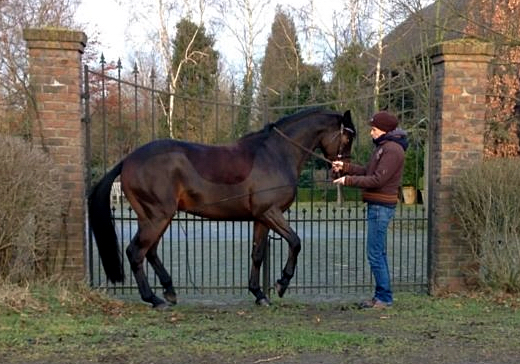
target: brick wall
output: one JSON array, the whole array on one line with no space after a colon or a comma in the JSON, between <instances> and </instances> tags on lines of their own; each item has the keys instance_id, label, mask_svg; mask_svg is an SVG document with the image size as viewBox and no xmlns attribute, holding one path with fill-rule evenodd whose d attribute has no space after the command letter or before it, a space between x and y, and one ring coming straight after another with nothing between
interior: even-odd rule
<instances>
[{"instance_id":1,"label":"brick wall","mask_svg":"<svg viewBox=\"0 0 520 364\"><path fill-rule=\"evenodd\" d=\"M67 277L82 279L85 275L85 134L81 121L82 113L81 107L82 71L81 57L87 40L85 33L59 29L25 29L24 34L28 49L30 85L34 103L29 107L33 107L34 115L32 122L32 139L34 144L42 147L51 157L55 163L58 171L63 193L61 197L63 222L63 226L57 237L56 248L61 259L58 267Z\"/></svg>"},{"instance_id":2,"label":"brick wall","mask_svg":"<svg viewBox=\"0 0 520 364\"><path fill-rule=\"evenodd\" d=\"M489 44L471 40L457 40L436 45L429 50L433 66L430 95L429 179L428 183L429 199L429 285L431 293L436 294L448 291L459 291L465 288L464 271L470 261L469 247L460 240L461 231L456 222L452 206L451 194L454 180L461 171L482 159L484 154L484 140L486 101L489 63L493 54L493 47Z\"/></svg>"}]
</instances>

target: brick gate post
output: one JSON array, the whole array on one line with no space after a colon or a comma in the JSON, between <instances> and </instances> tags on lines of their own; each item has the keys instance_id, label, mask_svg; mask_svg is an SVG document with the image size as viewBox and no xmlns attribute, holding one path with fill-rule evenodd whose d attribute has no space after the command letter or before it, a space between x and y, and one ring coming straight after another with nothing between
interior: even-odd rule
<instances>
[{"instance_id":1,"label":"brick gate post","mask_svg":"<svg viewBox=\"0 0 520 364\"><path fill-rule=\"evenodd\" d=\"M85 275L85 176L85 132L81 121L82 113L81 103L82 73L81 57L87 40L85 33L70 30L49 28L51 29L24 29L24 39L27 41L30 83L34 115L32 122L32 142L41 147L51 157L57 169L63 193L61 200L63 225L58 244L60 263L57 268L67 277L74 279L83 279Z\"/></svg>"},{"instance_id":2,"label":"brick gate post","mask_svg":"<svg viewBox=\"0 0 520 364\"><path fill-rule=\"evenodd\" d=\"M433 67L430 89L430 98L429 189L428 231L429 235L429 257L428 276L430 293L437 294L447 291L462 291L465 287L464 271L471 259L470 248L460 240L461 230L456 221L452 205L452 191L454 180L461 171L483 159L486 103L486 94L489 77L488 69L494 50L492 45L474 40L457 40L438 44L429 49Z\"/></svg>"}]
</instances>

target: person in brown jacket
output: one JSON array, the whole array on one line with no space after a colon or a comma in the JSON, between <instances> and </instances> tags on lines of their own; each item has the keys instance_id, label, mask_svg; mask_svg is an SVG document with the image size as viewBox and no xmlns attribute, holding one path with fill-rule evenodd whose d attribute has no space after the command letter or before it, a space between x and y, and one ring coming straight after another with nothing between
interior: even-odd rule
<instances>
[{"instance_id":1,"label":"person in brown jacket","mask_svg":"<svg viewBox=\"0 0 520 364\"><path fill-rule=\"evenodd\" d=\"M397 128L399 122L395 116L385 111L381 111L373 115L369 123L371 127L370 134L376 146L367 165L363 166L343 161L335 161L332 165L332 171L343 176L334 180L333 183L361 188L363 201L367 203L367 256L375 282L375 292L372 299L362 302L359 307L366 308L384 308L392 306L393 298L386 249L386 240L388 225L394 216L403 172L405 152L408 146L406 131Z\"/></svg>"}]
</instances>

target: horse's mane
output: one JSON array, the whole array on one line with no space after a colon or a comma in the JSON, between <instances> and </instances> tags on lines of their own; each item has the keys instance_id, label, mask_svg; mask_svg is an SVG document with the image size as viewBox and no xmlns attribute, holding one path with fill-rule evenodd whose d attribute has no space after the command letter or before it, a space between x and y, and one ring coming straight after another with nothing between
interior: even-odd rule
<instances>
[{"instance_id":1,"label":"horse's mane","mask_svg":"<svg viewBox=\"0 0 520 364\"><path fill-rule=\"evenodd\" d=\"M284 116L279 119L275 122L270 123L266 124L264 128L258 131L252 132L247 134L242 137L237 141L239 144L244 143L253 144L256 146L263 144L266 139L270 136L270 134L274 127L276 127L283 130L286 127L312 114L323 112L325 110L321 107L316 107L312 108L308 108L294 114Z\"/></svg>"},{"instance_id":2,"label":"horse's mane","mask_svg":"<svg viewBox=\"0 0 520 364\"><path fill-rule=\"evenodd\" d=\"M320 113L324 111L324 109L320 107L314 107L312 108L308 108L294 114L288 115L281 118L277 121L273 123L267 124L266 127L270 130L275 126L281 129L285 128L291 124L300 120L303 118L316 113Z\"/></svg>"}]
</instances>

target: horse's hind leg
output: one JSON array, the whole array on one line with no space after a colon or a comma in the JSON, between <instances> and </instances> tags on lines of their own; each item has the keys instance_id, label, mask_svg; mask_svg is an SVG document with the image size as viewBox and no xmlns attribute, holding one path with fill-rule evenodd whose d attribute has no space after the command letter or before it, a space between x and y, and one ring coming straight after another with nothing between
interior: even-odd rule
<instances>
[{"instance_id":1,"label":"horse's hind leg","mask_svg":"<svg viewBox=\"0 0 520 364\"><path fill-rule=\"evenodd\" d=\"M165 304L164 301L158 298L152 291L149 285L148 280L144 272L143 264L147 249L142 246L139 236L140 234L139 229L126 249L126 253L130 263L130 265L138 286L139 292L143 301L151 303L155 307Z\"/></svg>"},{"instance_id":2,"label":"horse's hind leg","mask_svg":"<svg viewBox=\"0 0 520 364\"><path fill-rule=\"evenodd\" d=\"M149 250L153 248L157 243L160 237L166 228L169 219L167 219L153 221L147 220L143 222L141 219L139 222L139 227L138 231L127 248L126 253L128 258L138 286L141 297L143 301L151 303L155 307L163 307L166 305L164 301L156 296L150 288L147 277L144 271L144 259L148 254Z\"/></svg>"},{"instance_id":3,"label":"horse's hind leg","mask_svg":"<svg viewBox=\"0 0 520 364\"><path fill-rule=\"evenodd\" d=\"M162 263L157 254L157 249L159 241L157 241L154 246L150 249L146 255L146 258L153 268L159 279L164 289L163 294L165 299L172 304L176 304L177 302L176 293L173 287L171 276L169 274Z\"/></svg>"},{"instance_id":4,"label":"horse's hind leg","mask_svg":"<svg viewBox=\"0 0 520 364\"><path fill-rule=\"evenodd\" d=\"M255 295L257 304L266 306L270 304L270 303L264 292L261 290L259 282L260 268L264 258L265 250L267 243L269 228L262 223L255 220L254 227L253 248L251 253L252 263L249 282L249 291Z\"/></svg>"}]
</instances>

